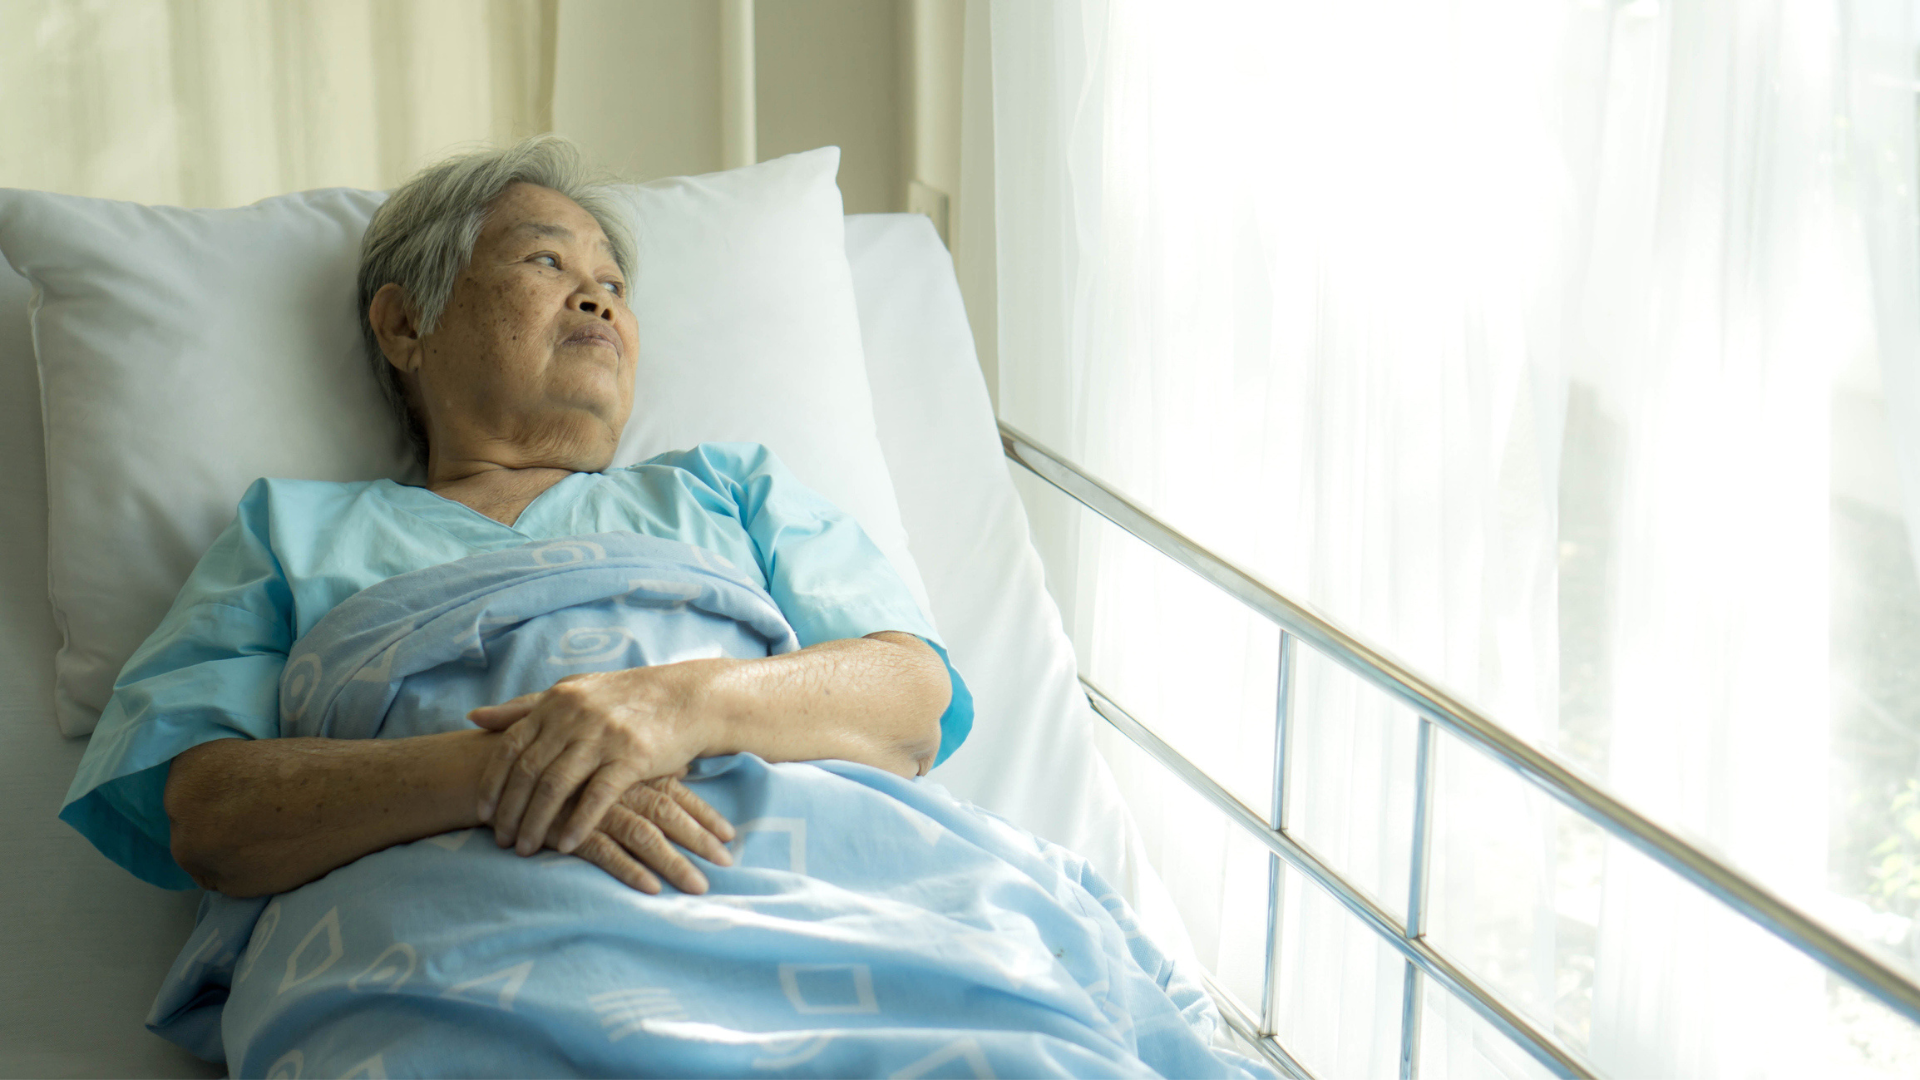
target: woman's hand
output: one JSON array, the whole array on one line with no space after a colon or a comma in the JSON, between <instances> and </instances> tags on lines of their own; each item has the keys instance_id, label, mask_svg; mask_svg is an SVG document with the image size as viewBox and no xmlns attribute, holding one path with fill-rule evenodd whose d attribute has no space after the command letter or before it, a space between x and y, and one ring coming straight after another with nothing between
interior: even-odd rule
<instances>
[{"instance_id":1,"label":"woman's hand","mask_svg":"<svg viewBox=\"0 0 1920 1080\"><path fill-rule=\"evenodd\" d=\"M633 786L610 806L597 825L572 852L631 887L653 895L662 891L660 877L687 894L703 894L709 886L705 876L673 846L675 842L714 863L731 866L732 858L724 844L735 836L732 827L721 815L672 776L649 780Z\"/></svg>"},{"instance_id":2,"label":"woman's hand","mask_svg":"<svg viewBox=\"0 0 1920 1080\"><path fill-rule=\"evenodd\" d=\"M549 830L571 803L565 826L550 846L572 854L599 828L608 810L640 781L682 774L689 763L708 749L708 733L693 703L695 688L690 663L569 676L547 690L469 712L469 719L484 729L505 732L483 770L478 789L480 818L493 824L499 846L513 845L523 857L549 845Z\"/></svg>"}]
</instances>

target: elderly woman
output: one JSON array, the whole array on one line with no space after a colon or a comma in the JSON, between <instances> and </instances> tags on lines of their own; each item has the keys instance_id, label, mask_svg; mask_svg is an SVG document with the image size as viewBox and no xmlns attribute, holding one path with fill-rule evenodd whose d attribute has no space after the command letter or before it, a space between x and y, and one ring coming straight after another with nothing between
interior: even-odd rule
<instances>
[{"instance_id":1,"label":"elderly woman","mask_svg":"<svg viewBox=\"0 0 1920 1080\"><path fill-rule=\"evenodd\" d=\"M723 862L730 829L670 781L697 757L746 751L772 762L840 758L911 776L931 768L945 733L956 743L969 717L950 708L950 681L915 605L856 525L806 490L759 448L706 447L605 473L631 406L638 338L624 295L632 248L622 225L561 143L547 140L443 163L396 192L374 217L364 238L360 287L368 348L425 462L425 486L261 481L183 590L167 621L127 669L91 753L177 721L177 709L217 712L164 768L164 806L133 805L125 782L68 808L68 818L99 841L98 823L116 808L146 829L128 845L102 846L158 885L181 885L180 870L204 887L239 897L285 892L375 850L479 823L526 856L552 841L643 890L659 890L648 865L690 892L704 887L701 875L660 834ZM336 604L376 581L471 554L612 528L684 540L757 570L808 647L782 657L701 660L575 676L450 724L447 733L388 740L276 739L278 658Z\"/></svg>"},{"instance_id":2,"label":"elderly woman","mask_svg":"<svg viewBox=\"0 0 1920 1080\"><path fill-rule=\"evenodd\" d=\"M625 299L632 247L606 193L585 182L569 147L551 138L449 160L399 188L368 225L359 278L368 350L426 464L423 485L259 480L117 684L61 815L116 861L156 885L211 890L149 1026L243 1075L723 1074L798 1068L844 1075L949 1067L1022 1075L1142 1072L1231 1072L1182 1018L1205 1004L1124 921L1124 907L1080 862L914 783L965 736L971 701L917 605L857 524L802 486L762 446L704 445L607 472L635 395L636 324ZM486 827L498 847L463 844Z\"/></svg>"}]
</instances>

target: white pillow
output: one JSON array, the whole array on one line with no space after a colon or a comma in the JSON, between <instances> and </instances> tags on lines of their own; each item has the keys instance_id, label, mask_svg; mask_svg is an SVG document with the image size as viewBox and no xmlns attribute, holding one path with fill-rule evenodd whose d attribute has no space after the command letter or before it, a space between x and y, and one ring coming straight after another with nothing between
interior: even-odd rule
<instances>
[{"instance_id":1,"label":"white pillow","mask_svg":"<svg viewBox=\"0 0 1920 1080\"><path fill-rule=\"evenodd\" d=\"M808 485L857 518L904 578L923 612L931 618L925 587L908 549L892 482L877 436L853 282L846 253L842 197L835 181L840 149L827 147L728 172L659 180L623 189L631 206L639 256L629 291L640 333L634 409L614 457L615 467L705 441L764 442Z\"/></svg>"},{"instance_id":2,"label":"white pillow","mask_svg":"<svg viewBox=\"0 0 1920 1080\"><path fill-rule=\"evenodd\" d=\"M35 287L32 320L47 440L50 596L64 640L56 661L56 717L69 736L90 733L122 664L159 620L202 552L230 519L240 496L255 477L417 479L360 346L353 285L358 243L383 194L339 189L282 196L241 209L188 211L0 188L0 254ZM859 520L927 609L876 437L844 240L837 148L829 147L721 174L627 187L639 257L633 299L642 344L634 413L615 462L620 465L700 441L742 439L767 443L806 482Z\"/></svg>"}]
</instances>

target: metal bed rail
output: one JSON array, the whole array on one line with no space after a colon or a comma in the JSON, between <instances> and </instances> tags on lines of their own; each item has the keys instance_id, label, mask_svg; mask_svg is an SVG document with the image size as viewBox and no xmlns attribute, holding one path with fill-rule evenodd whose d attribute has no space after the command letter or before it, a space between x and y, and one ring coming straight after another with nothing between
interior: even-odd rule
<instances>
[{"instance_id":1,"label":"metal bed rail","mask_svg":"<svg viewBox=\"0 0 1920 1080\"><path fill-rule=\"evenodd\" d=\"M1920 982L1837 934L1774 893L1651 819L1379 650L1169 527L1114 489L1002 421L999 426L1005 456L1269 619L1281 629L1272 805L1260 811L1248 806L1085 679L1081 680L1094 711L1268 848L1270 889L1266 965L1258 1017L1209 979L1227 1026L1248 1039L1276 1068L1289 1075L1309 1078L1312 1074L1274 1039L1275 911L1282 862L1316 884L1405 958L1399 1074L1411 1078L1417 1069L1423 979L1434 980L1558 1076L1597 1077L1594 1067L1427 941L1426 896L1430 864L1435 729L1445 730L1508 768L1588 820L1750 919L1904 1017L1920 1024ZM1402 922L1303 845L1288 829L1286 796L1292 672L1302 643L1414 711L1418 718L1413 833L1407 917Z\"/></svg>"}]
</instances>

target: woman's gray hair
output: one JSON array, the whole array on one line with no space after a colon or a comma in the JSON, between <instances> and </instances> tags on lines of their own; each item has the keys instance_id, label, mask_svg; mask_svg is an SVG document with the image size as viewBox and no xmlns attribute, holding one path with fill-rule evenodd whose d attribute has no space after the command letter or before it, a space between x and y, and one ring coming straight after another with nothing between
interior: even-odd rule
<instances>
[{"instance_id":1,"label":"woman's gray hair","mask_svg":"<svg viewBox=\"0 0 1920 1080\"><path fill-rule=\"evenodd\" d=\"M361 245L358 278L359 315L365 346L379 382L423 464L427 456L425 428L407 402L399 371L387 362L369 317L373 296L387 283L403 288L421 334L435 331L461 271L467 266L492 204L515 182L546 187L570 199L595 218L611 245L613 256L623 275L631 281L634 243L606 183L589 172L573 144L560 135L533 136L510 147L465 153L427 168L396 189L371 218Z\"/></svg>"}]
</instances>

